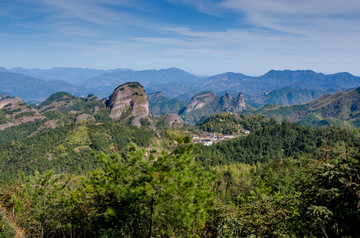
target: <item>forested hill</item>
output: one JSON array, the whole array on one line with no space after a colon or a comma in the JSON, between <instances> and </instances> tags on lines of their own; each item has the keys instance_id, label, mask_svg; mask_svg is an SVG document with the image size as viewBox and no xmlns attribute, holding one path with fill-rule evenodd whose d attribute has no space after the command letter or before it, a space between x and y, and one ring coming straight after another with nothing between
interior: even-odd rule
<instances>
[{"instance_id":1,"label":"forested hill","mask_svg":"<svg viewBox=\"0 0 360 238\"><path fill-rule=\"evenodd\" d=\"M360 88L356 88L351 91L325 95L309 103L300 105L284 106L268 105L261 108L254 113L259 114L274 118L280 121L284 119L293 122L297 122L304 125L313 125L318 126L331 125L347 127L360 127Z\"/></svg>"}]
</instances>

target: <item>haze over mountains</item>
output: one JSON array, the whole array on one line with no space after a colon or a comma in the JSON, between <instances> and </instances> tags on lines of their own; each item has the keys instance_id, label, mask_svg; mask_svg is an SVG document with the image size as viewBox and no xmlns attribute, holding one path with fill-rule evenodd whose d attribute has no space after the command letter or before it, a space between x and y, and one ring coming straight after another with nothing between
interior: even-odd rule
<instances>
[{"instance_id":1,"label":"haze over mountains","mask_svg":"<svg viewBox=\"0 0 360 238\"><path fill-rule=\"evenodd\" d=\"M0 92L19 97L28 102L42 102L53 93L63 91L78 96L85 97L89 94L94 94L100 98L108 97L116 86L128 82L139 82L148 93L162 92L167 99L179 99L183 101L188 101L193 97L205 91L210 91L221 96L227 91L235 98L239 93L244 93L244 98L248 105L257 108L270 103L282 105L289 105L309 102L325 94L337 92L356 87L360 85L360 77L345 73L339 73L327 75L309 70L283 71L272 70L265 74L257 77L236 73L229 72L208 77L197 76L176 68L156 70L146 70L138 71L127 69L119 69L109 70L78 68L69 68L59 67L46 70L40 69L30 69L18 68L8 69L1 67L0 72Z\"/></svg>"}]
</instances>

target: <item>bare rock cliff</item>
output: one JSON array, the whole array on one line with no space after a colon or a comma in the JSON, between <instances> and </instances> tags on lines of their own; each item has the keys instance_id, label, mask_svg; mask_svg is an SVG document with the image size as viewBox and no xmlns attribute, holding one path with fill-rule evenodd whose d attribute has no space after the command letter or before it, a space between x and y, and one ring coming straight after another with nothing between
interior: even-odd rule
<instances>
[{"instance_id":1,"label":"bare rock cliff","mask_svg":"<svg viewBox=\"0 0 360 238\"><path fill-rule=\"evenodd\" d=\"M147 99L146 93L143 87L139 83L135 82L131 82L123 84L116 88L111 96L107 102L107 104L110 108L110 112L109 117L114 119L127 120L133 125L140 127L141 126L140 119L149 116L149 103Z\"/></svg>"},{"instance_id":2,"label":"bare rock cliff","mask_svg":"<svg viewBox=\"0 0 360 238\"><path fill-rule=\"evenodd\" d=\"M186 108L185 113L189 113L190 112L195 111L202 108L207 105L208 105L213 102L217 99L217 97L214 93L210 92L204 92L193 97L190 102L188 106Z\"/></svg>"},{"instance_id":3,"label":"bare rock cliff","mask_svg":"<svg viewBox=\"0 0 360 238\"><path fill-rule=\"evenodd\" d=\"M237 99L236 105L235 108L235 112L241 112L241 111L245 110L246 106L246 104L242 93L240 93Z\"/></svg>"}]
</instances>

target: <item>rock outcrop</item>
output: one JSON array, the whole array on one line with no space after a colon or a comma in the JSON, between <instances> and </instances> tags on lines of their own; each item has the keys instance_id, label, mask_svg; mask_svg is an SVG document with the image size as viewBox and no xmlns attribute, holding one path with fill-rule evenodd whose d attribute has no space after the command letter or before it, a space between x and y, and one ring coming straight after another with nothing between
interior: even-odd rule
<instances>
[{"instance_id":1,"label":"rock outcrop","mask_svg":"<svg viewBox=\"0 0 360 238\"><path fill-rule=\"evenodd\" d=\"M187 107L184 113L187 113L198 110L210 104L216 100L218 96L216 95L212 92L204 92L193 97Z\"/></svg>"},{"instance_id":2,"label":"rock outcrop","mask_svg":"<svg viewBox=\"0 0 360 238\"><path fill-rule=\"evenodd\" d=\"M243 95L241 92L238 97L233 97L228 90L223 96L219 96L211 92L205 92L197 95L193 97L188 105L180 114L184 121L188 123L193 124L198 122L211 115L221 113L223 112L236 113L240 112L244 110L246 106Z\"/></svg>"},{"instance_id":3,"label":"rock outcrop","mask_svg":"<svg viewBox=\"0 0 360 238\"><path fill-rule=\"evenodd\" d=\"M4 130L4 129L24 123L34 121L38 119L44 119L45 117L40 115L37 110L29 106L25 103L20 98L14 97L9 97L2 93L0 101L0 130Z\"/></svg>"},{"instance_id":4,"label":"rock outcrop","mask_svg":"<svg viewBox=\"0 0 360 238\"><path fill-rule=\"evenodd\" d=\"M76 117L75 122L87 121L92 120L90 121L95 121L95 118L91 115L84 113L80 114L80 115Z\"/></svg>"},{"instance_id":5,"label":"rock outcrop","mask_svg":"<svg viewBox=\"0 0 360 238\"><path fill-rule=\"evenodd\" d=\"M245 110L246 106L245 100L244 99L244 95L241 93L240 93L237 99L235 106L235 112L240 112L244 110Z\"/></svg>"},{"instance_id":6,"label":"rock outcrop","mask_svg":"<svg viewBox=\"0 0 360 238\"><path fill-rule=\"evenodd\" d=\"M111 107L109 117L114 119L125 120L129 120L130 124L140 127L141 126L140 119L149 116L149 103L147 99L146 93L143 87L139 83L135 82L131 82L123 84L116 88L111 96L107 102L107 106Z\"/></svg>"},{"instance_id":7,"label":"rock outcrop","mask_svg":"<svg viewBox=\"0 0 360 238\"><path fill-rule=\"evenodd\" d=\"M184 122L180 116L176 114L170 114L166 116L166 123L169 128L173 128L182 127L184 124Z\"/></svg>"},{"instance_id":8,"label":"rock outcrop","mask_svg":"<svg viewBox=\"0 0 360 238\"><path fill-rule=\"evenodd\" d=\"M237 98L233 98L228 90L225 95L221 97L221 101L222 111L227 112L235 112L235 113L243 111L245 109L246 105L244 98L242 93L239 94Z\"/></svg>"},{"instance_id":9,"label":"rock outcrop","mask_svg":"<svg viewBox=\"0 0 360 238\"><path fill-rule=\"evenodd\" d=\"M1 109L8 105L11 106L9 105L14 105L19 103L23 103L23 102L20 98L16 97L12 98L13 97L9 97L5 94L4 94L1 96L6 95L5 97L0 98L0 109Z\"/></svg>"}]
</instances>

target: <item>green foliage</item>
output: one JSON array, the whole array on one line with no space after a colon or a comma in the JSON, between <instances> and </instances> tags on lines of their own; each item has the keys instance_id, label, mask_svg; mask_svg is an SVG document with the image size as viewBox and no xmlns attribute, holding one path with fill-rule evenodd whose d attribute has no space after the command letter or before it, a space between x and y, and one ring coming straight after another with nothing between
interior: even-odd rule
<instances>
[{"instance_id":1,"label":"green foliage","mask_svg":"<svg viewBox=\"0 0 360 238\"><path fill-rule=\"evenodd\" d=\"M41 172L52 169L57 173L65 171L73 173L79 173L91 170L96 167L96 162L91 155L92 151L104 152L108 153L128 150L127 145L132 142L140 146L148 146L151 142L153 135L153 131L148 129L140 129L134 126L117 124L113 122L105 122L101 124L90 123L86 124L70 124L52 129L44 129L32 136L33 132L38 130L42 123L38 121L34 123L27 123L16 127L12 127L0 132L0 182L9 181L22 172L30 174L37 170Z\"/></svg>"},{"instance_id":2,"label":"green foliage","mask_svg":"<svg viewBox=\"0 0 360 238\"><path fill-rule=\"evenodd\" d=\"M12 115L17 112L20 112L21 110L21 108L4 108L3 107L2 112L7 115Z\"/></svg>"},{"instance_id":3,"label":"green foliage","mask_svg":"<svg viewBox=\"0 0 360 238\"><path fill-rule=\"evenodd\" d=\"M2 215L0 215L0 236L3 238L14 238L16 234L16 232L13 227L11 227L9 223L6 221Z\"/></svg>"},{"instance_id":4,"label":"green foliage","mask_svg":"<svg viewBox=\"0 0 360 238\"><path fill-rule=\"evenodd\" d=\"M225 113L217 114L209 117L203 122L196 125L201 130L209 132L215 132L223 134L236 134L241 132L245 129L247 130L254 131L263 127L275 124L277 123L273 120L270 120L262 116L251 115L249 116L240 115Z\"/></svg>"},{"instance_id":5,"label":"green foliage","mask_svg":"<svg viewBox=\"0 0 360 238\"><path fill-rule=\"evenodd\" d=\"M360 178L359 174L360 168L360 154L352 156L339 157L328 164L315 164L310 172L312 173L300 186L302 193L301 197L300 212L298 219L302 227L307 229L299 229L298 236L315 236L338 237L358 237L360 233L359 223L360 225Z\"/></svg>"},{"instance_id":6,"label":"green foliage","mask_svg":"<svg viewBox=\"0 0 360 238\"><path fill-rule=\"evenodd\" d=\"M128 155L120 157L101 157L105 164L104 169L98 171L90 178L89 183L96 185L95 197L90 200L101 203L100 209L96 213L100 215L96 224L112 224L111 227L103 227L99 230L119 227L123 234L138 237L147 237L150 231L154 236L180 234L189 236L194 229L204 223L207 216L206 210L212 203L209 182L213 176L200 170L195 164L191 155L191 146L187 145L178 148L172 155L163 154L157 157L144 158L144 151L136 151L133 146ZM103 184L104 188L97 186ZM106 191L105 195L102 191Z\"/></svg>"},{"instance_id":7,"label":"green foliage","mask_svg":"<svg viewBox=\"0 0 360 238\"><path fill-rule=\"evenodd\" d=\"M175 99L170 99L168 98L163 94L160 92L148 95L149 103L149 110L150 110L152 114L156 115L169 114L173 113L177 114L188 104L184 101Z\"/></svg>"},{"instance_id":8,"label":"green foliage","mask_svg":"<svg viewBox=\"0 0 360 238\"><path fill-rule=\"evenodd\" d=\"M275 124L264 127L256 131L245 137L239 137L235 139L207 147L196 145L194 152L196 158L205 166L210 166L222 164L227 164L237 162L244 162L249 163L262 162L274 159L280 156L299 158L305 155L309 155L315 158L325 158L324 148L326 147L325 141L328 134L331 136L329 143L333 146L340 141L345 141L349 146L354 147L359 146L359 141L354 133L344 129L335 128L331 128L329 132L326 128L311 129L300 125L289 123L285 121L280 124Z\"/></svg>"},{"instance_id":9,"label":"green foliage","mask_svg":"<svg viewBox=\"0 0 360 238\"><path fill-rule=\"evenodd\" d=\"M199 129L204 131L211 132L215 132L223 134L235 134L240 133L243 129L242 125L240 124L241 120L239 116L235 117L237 116L230 114L226 113L222 113L222 114L213 115L208 118L203 122L199 124L198 125Z\"/></svg>"},{"instance_id":10,"label":"green foliage","mask_svg":"<svg viewBox=\"0 0 360 238\"><path fill-rule=\"evenodd\" d=\"M24 117L30 117L35 115L35 111L27 111L20 113L16 115L15 115L14 119L18 119Z\"/></svg>"},{"instance_id":11,"label":"green foliage","mask_svg":"<svg viewBox=\"0 0 360 238\"><path fill-rule=\"evenodd\" d=\"M80 100L79 98L68 93L62 92L58 92L53 94L49 97L43 102L39 105L39 107L40 109L51 104L55 102L58 102L63 101L68 103L72 101L72 100L76 100L76 101Z\"/></svg>"},{"instance_id":12,"label":"green foliage","mask_svg":"<svg viewBox=\"0 0 360 238\"><path fill-rule=\"evenodd\" d=\"M3 124L7 123L8 120L5 113L1 110L0 113L0 125Z\"/></svg>"},{"instance_id":13,"label":"green foliage","mask_svg":"<svg viewBox=\"0 0 360 238\"><path fill-rule=\"evenodd\" d=\"M1 191L1 199L5 207L21 227L25 228L27 236L54 237L73 236L102 237L145 237L194 236L194 230L203 226L208 216L207 210L213 206L213 197L210 184L214 177L209 173L200 169L192 157L192 144L183 144L170 154L163 153L156 157L152 156L146 157L144 150L131 146L127 154L107 156L103 154L99 157L102 166L86 177L77 178L64 175L56 175L51 171L25 178L21 181L13 183ZM184 138L185 143L190 140Z\"/></svg>"},{"instance_id":14,"label":"green foliage","mask_svg":"<svg viewBox=\"0 0 360 238\"><path fill-rule=\"evenodd\" d=\"M11 142L13 140L19 140L27 137L36 131L43 125L43 121L41 120L34 120L36 121L32 122L23 123L19 125L14 127L10 127L3 130L0 130L0 147L5 143Z\"/></svg>"}]
</instances>

